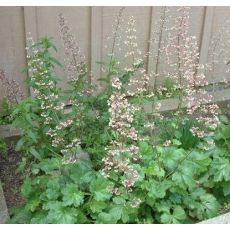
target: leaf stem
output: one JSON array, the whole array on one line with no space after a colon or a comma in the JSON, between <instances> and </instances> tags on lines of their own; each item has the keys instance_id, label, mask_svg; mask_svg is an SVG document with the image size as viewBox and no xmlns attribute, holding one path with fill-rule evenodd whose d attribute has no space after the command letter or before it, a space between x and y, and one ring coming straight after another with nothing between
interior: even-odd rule
<instances>
[{"instance_id":1,"label":"leaf stem","mask_svg":"<svg viewBox=\"0 0 230 230\"><path fill-rule=\"evenodd\" d=\"M166 175L166 179L167 179L171 176L177 171L179 167L188 157L193 151L194 150L192 150L187 153L187 154L178 164L170 173Z\"/></svg>"}]
</instances>

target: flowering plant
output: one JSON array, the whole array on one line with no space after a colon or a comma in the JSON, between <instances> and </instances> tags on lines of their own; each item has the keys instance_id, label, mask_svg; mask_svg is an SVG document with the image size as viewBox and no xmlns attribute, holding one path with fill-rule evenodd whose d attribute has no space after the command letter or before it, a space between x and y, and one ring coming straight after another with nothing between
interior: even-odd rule
<instances>
[{"instance_id":1,"label":"flowering plant","mask_svg":"<svg viewBox=\"0 0 230 230\"><path fill-rule=\"evenodd\" d=\"M141 58L141 54L136 39L135 21L132 16L125 26L126 39L119 39L119 30L123 31L121 15L124 9L120 11L114 33L112 49L107 61L101 63L104 75L101 79L105 84L98 94L94 93L94 86L88 83L89 72L79 48L63 16L59 16L61 36L64 42L66 58L65 69L68 74L71 88L67 96L57 87L58 80L54 73L59 62L51 56L50 49L57 49L48 38L42 38L36 44L31 39L31 44L28 48L28 68L30 73L30 85L37 97L24 99L15 109L13 115L15 119L14 124L22 128L22 136L17 145L17 149L25 155L21 169L27 169L21 191L27 202L12 213L11 223L191 223L215 216L225 202L229 202L230 162L228 151L229 145L229 123L227 119L218 120L218 108L210 98L205 89L205 77L197 71L202 69L198 61L199 55L195 39L187 34L187 14L182 7L180 16L175 19L176 26L170 31L169 44L160 47L160 52L168 52L175 49L178 56L177 64L173 63L174 59L167 59L170 66L175 67L167 76L172 79L178 102L177 111L168 115L161 112L161 96L155 84L153 88L149 83L150 78L159 75L148 73L145 69L145 58ZM115 47L122 42L127 51L122 62L118 61ZM150 103L150 113L146 109L146 104ZM70 112L65 108L71 103ZM183 106L186 100L187 106ZM175 41L180 43L175 45Z\"/></svg>"}]
</instances>

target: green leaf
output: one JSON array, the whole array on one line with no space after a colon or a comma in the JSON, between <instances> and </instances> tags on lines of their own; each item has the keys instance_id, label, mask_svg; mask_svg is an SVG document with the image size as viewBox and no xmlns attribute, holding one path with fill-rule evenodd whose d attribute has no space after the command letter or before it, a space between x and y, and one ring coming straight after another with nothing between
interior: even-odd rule
<instances>
[{"instance_id":1,"label":"green leaf","mask_svg":"<svg viewBox=\"0 0 230 230\"><path fill-rule=\"evenodd\" d=\"M205 190L201 188L196 188L198 189L195 189L191 192L189 197L185 197L184 202L186 206L190 208L190 210L194 210L189 215L197 218L200 220L202 220L216 216L220 207L220 204L219 204L214 196L210 194L206 193L206 191Z\"/></svg>"},{"instance_id":2,"label":"green leaf","mask_svg":"<svg viewBox=\"0 0 230 230\"><path fill-rule=\"evenodd\" d=\"M30 130L28 131L28 135L34 142L38 142L37 141L38 136L33 132Z\"/></svg>"},{"instance_id":3,"label":"green leaf","mask_svg":"<svg viewBox=\"0 0 230 230\"><path fill-rule=\"evenodd\" d=\"M113 217L117 222L120 218L121 220L122 214L123 212L122 207L118 206L113 208L112 208L109 213L113 216Z\"/></svg>"},{"instance_id":4,"label":"green leaf","mask_svg":"<svg viewBox=\"0 0 230 230\"><path fill-rule=\"evenodd\" d=\"M57 190L59 191L62 187L60 183L60 178L58 177L51 177L50 180L46 181L46 185L48 189L49 188L53 190Z\"/></svg>"},{"instance_id":5,"label":"green leaf","mask_svg":"<svg viewBox=\"0 0 230 230\"><path fill-rule=\"evenodd\" d=\"M70 166L69 164L66 168L68 174L72 180L76 183L80 185L88 184L95 176L95 174L91 167L91 166L90 162L82 161L79 160L74 164Z\"/></svg>"},{"instance_id":6,"label":"green leaf","mask_svg":"<svg viewBox=\"0 0 230 230\"><path fill-rule=\"evenodd\" d=\"M178 162L178 166L176 170L172 176L172 180L177 183L180 188L184 189L189 188L193 188L195 185L194 176L199 175L200 175L201 172L205 172L210 164L211 160L207 154L206 155L202 153L194 151L190 152L192 153L188 153L186 157L180 162Z\"/></svg>"},{"instance_id":7,"label":"green leaf","mask_svg":"<svg viewBox=\"0 0 230 230\"><path fill-rule=\"evenodd\" d=\"M65 207L63 203L64 202L56 201L49 201L43 205L43 209L48 211L47 219L47 223L58 224L68 224L81 223L85 223L87 219L83 213L78 209L71 207Z\"/></svg>"},{"instance_id":8,"label":"green leaf","mask_svg":"<svg viewBox=\"0 0 230 230\"><path fill-rule=\"evenodd\" d=\"M63 206L61 201L51 200L52 201L45 202L42 207L44 210L52 210L60 208Z\"/></svg>"},{"instance_id":9,"label":"green leaf","mask_svg":"<svg viewBox=\"0 0 230 230\"><path fill-rule=\"evenodd\" d=\"M175 139L173 139L173 145L178 146L180 146L182 144L179 140Z\"/></svg>"},{"instance_id":10,"label":"green leaf","mask_svg":"<svg viewBox=\"0 0 230 230\"><path fill-rule=\"evenodd\" d=\"M28 122L31 126L34 126L33 122L31 118L31 115L29 113L25 115L25 117Z\"/></svg>"},{"instance_id":11,"label":"green leaf","mask_svg":"<svg viewBox=\"0 0 230 230\"><path fill-rule=\"evenodd\" d=\"M16 146L15 149L16 151L20 151L23 146L25 142L24 138L20 138L22 139L18 139L20 140L18 141Z\"/></svg>"},{"instance_id":12,"label":"green leaf","mask_svg":"<svg viewBox=\"0 0 230 230\"><path fill-rule=\"evenodd\" d=\"M90 209L91 209L93 213L99 213L104 209L107 207L107 203L106 203L102 201L92 200L90 203Z\"/></svg>"},{"instance_id":13,"label":"green leaf","mask_svg":"<svg viewBox=\"0 0 230 230\"><path fill-rule=\"evenodd\" d=\"M22 186L21 187L21 191L23 196L28 197L32 191L32 182L30 178L26 178L24 181Z\"/></svg>"},{"instance_id":14,"label":"green leaf","mask_svg":"<svg viewBox=\"0 0 230 230\"><path fill-rule=\"evenodd\" d=\"M208 166L210 165L211 161L211 160L208 155L203 153L204 152L193 151L189 156L188 161L187 159L187 163L189 160L190 167L193 168L193 171L196 170L196 175L199 172L205 172Z\"/></svg>"},{"instance_id":15,"label":"green leaf","mask_svg":"<svg viewBox=\"0 0 230 230\"><path fill-rule=\"evenodd\" d=\"M149 191L148 193L149 197L156 198L163 198L167 195L166 194L167 189L171 187L171 183L170 181L166 181L166 180L161 182L157 182L152 180L148 182L147 189Z\"/></svg>"},{"instance_id":16,"label":"green leaf","mask_svg":"<svg viewBox=\"0 0 230 230\"><path fill-rule=\"evenodd\" d=\"M152 176L150 175L156 176L160 178L165 176L165 172L163 168L160 167L158 163L154 162L148 167L144 169L146 170L144 170L147 175Z\"/></svg>"},{"instance_id":17,"label":"green leaf","mask_svg":"<svg viewBox=\"0 0 230 230\"><path fill-rule=\"evenodd\" d=\"M115 218L110 214L103 212L99 214L97 219L96 222L98 224L116 224L117 222Z\"/></svg>"},{"instance_id":18,"label":"green leaf","mask_svg":"<svg viewBox=\"0 0 230 230\"><path fill-rule=\"evenodd\" d=\"M116 220L117 221L121 220L123 224L124 223L128 223L130 220L134 220L137 215L137 211L138 209L130 207L131 206L119 205L114 207L110 210L109 214L110 213Z\"/></svg>"},{"instance_id":19,"label":"green leaf","mask_svg":"<svg viewBox=\"0 0 230 230\"><path fill-rule=\"evenodd\" d=\"M30 224L43 224L47 223L47 214L46 210L45 212L43 211L39 211L41 212L37 212L33 214L33 218L31 219Z\"/></svg>"},{"instance_id":20,"label":"green leaf","mask_svg":"<svg viewBox=\"0 0 230 230\"><path fill-rule=\"evenodd\" d=\"M89 225L89 223L86 216L82 211L78 210L77 211L77 219L76 217L75 223L79 224L83 224L88 223Z\"/></svg>"},{"instance_id":21,"label":"green leaf","mask_svg":"<svg viewBox=\"0 0 230 230\"><path fill-rule=\"evenodd\" d=\"M193 178L193 174L187 173L186 175L184 172L178 171L173 174L172 179L180 188L184 189L189 188L193 188L195 186L195 182Z\"/></svg>"},{"instance_id":22,"label":"green leaf","mask_svg":"<svg viewBox=\"0 0 230 230\"><path fill-rule=\"evenodd\" d=\"M225 126L221 126L221 131L220 131L222 135L225 139L230 138L230 125L223 125Z\"/></svg>"},{"instance_id":23,"label":"green leaf","mask_svg":"<svg viewBox=\"0 0 230 230\"><path fill-rule=\"evenodd\" d=\"M56 200L60 195L59 191L54 189L47 189L44 194L49 200Z\"/></svg>"},{"instance_id":24,"label":"green leaf","mask_svg":"<svg viewBox=\"0 0 230 230\"><path fill-rule=\"evenodd\" d=\"M41 157L39 153L36 151L38 150L36 150L32 147L31 146L29 152L37 159L40 161L41 161Z\"/></svg>"},{"instance_id":25,"label":"green leaf","mask_svg":"<svg viewBox=\"0 0 230 230\"><path fill-rule=\"evenodd\" d=\"M6 223L13 224L29 224L33 214L29 211L26 211L24 207L25 206L19 206L21 207L11 208L10 211L10 216L11 216L8 222Z\"/></svg>"},{"instance_id":26,"label":"green leaf","mask_svg":"<svg viewBox=\"0 0 230 230\"><path fill-rule=\"evenodd\" d=\"M161 153L160 153L162 157L165 167L169 169L169 170L173 170L179 164L180 160L181 160L185 157L186 153L185 150L176 148L177 147L169 147L167 148L163 148Z\"/></svg>"},{"instance_id":27,"label":"green leaf","mask_svg":"<svg viewBox=\"0 0 230 230\"><path fill-rule=\"evenodd\" d=\"M78 186L77 186L74 184L67 184L67 186L62 190L63 198L63 205L65 206L69 206L74 205L76 207L80 206L84 201L84 197L83 193L78 190Z\"/></svg>"},{"instance_id":28,"label":"green leaf","mask_svg":"<svg viewBox=\"0 0 230 230\"><path fill-rule=\"evenodd\" d=\"M160 218L161 222L165 224L171 224L173 219L173 216L168 213L163 213Z\"/></svg>"},{"instance_id":29,"label":"green leaf","mask_svg":"<svg viewBox=\"0 0 230 230\"><path fill-rule=\"evenodd\" d=\"M112 184L105 178L101 176L93 180L90 186L90 190L91 192L94 196L95 200L100 201L104 201L110 199L110 198L112 195L112 193L108 191L108 189Z\"/></svg>"},{"instance_id":30,"label":"green leaf","mask_svg":"<svg viewBox=\"0 0 230 230\"><path fill-rule=\"evenodd\" d=\"M211 218L216 216L220 207L220 206L216 199L213 195L209 194L204 194L204 195L200 197L201 202L201 206L200 208L203 216L204 214L205 218Z\"/></svg>"},{"instance_id":31,"label":"green leaf","mask_svg":"<svg viewBox=\"0 0 230 230\"><path fill-rule=\"evenodd\" d=\"M154 207L156 208L158 212L170 213L170 208L172 207L172 203L168 200L164 199L165 200L161 200L155 203L154 202Z\"/></svg>"},{"instance_id":32,"label":"green leaf","mask_svg":"<svg viewBox=\"0 0 230 230\"><path fill-rule=\"evenodd\" d=\"M178 220L183 220L187 217L186 216L184 209L180 206L176 206L173 212L173 216Z\"/></svg>"},{"instance_id":33,"label":"green leaf","mask_svg":"<svg viewBox=\"0 0 230 230\"><path fill-rule=\"evenodd\" d=\"M54 209L48 212L48 216L47 217L48 223L59 224L73 224L77 223L77 220L78 210L71 208L65 207L67 208L61 207L56 208L58 209Z\"/></svg>"},{"instance_id":34,"label":"green leaf","mask_svg":"<svg viewBox=\"0 0 230 230\"><path fill-rule=\"evenodd\" d=\"M37 164L33 165L32 171L33 170L40 170L48 174L48 173L52 173L55 170L59 170L59 169L61 166L61 158L46 158L48 159L43 159L42 161Z\"/></svg>"},{"instance_id":35,"label":"green leaf","mask_svg":"<svg viewBox=\"0 0 230 230\"><path fill-rule=\"evenodd\" d=\"M220 115L219 118L220 122L222 122L228 124L229 122L228 117L224 115Z\"/></svg>"},{"instance_id":36,"label":"green leaf","mask_svg":"<svg viewBox=\"0 0 230 230\"><path fill-rule=\"evenodd\" d=\"M178 128L179 129L181 133L181 137L179 139L182 144L182 148L187 149L189 149L195 147L199 140L200 139L196 136L194 136L190 130L194 125L192 120L188 120L186 119L181 122Z\"/></svg>"},{"instance_id":37,"label":"green leaf","mask_svg":"<svg viewBox=\"0 0 230 230\"><path fill-rule=\"evenodd\" d=\"M117 223L118 221L122 221L122 223L128 223L129 220L134 219L137 214L137 209L132 208L128 206L121 205L117 205L117 206L112 207L108 213L103 212L98 215L98 222L96 223Z\"/></svg>"},{"instance_id":38,"label":"green leaf","mask_svg":"<svg viewBox=\"0 0 230 230\"><path fill-rule=\"evenodd\" d=\"M173 213L171 214L168 212L162 214L160 218L162 223L167 224L178 224L182 222L184 219L185 221L186 215L184 209L180 206L175 206L173 209Z\"/></svg>"},{"instance_id":39,"label":"green leaf","mask_svg":"<svg viewBox=\"0 0 230 230\"><path fill-rule=\"evenodd\" d=\"M150 145L149 146L147 142L140 142L139 147L140 154L143 156L145 156L153 154L152 147Z\"/></svg>"},{"instance_id":40,"label":"green leaf","mask_svg":"<svg viewBox=\"0 0 230 230\"><path fill-rule=\"evenodd\" d=\"M27 202L25 206L25 210L29 211L34 212L37 207L39 206L40 202L40 201L39 197L33 197L35 198L30 198Z\"/></svg>"},{"instance_id":41,"label":"green leaf","mask_svg":"<svg viewBox=\"0 0 230 230\"><path fill-rule=\"evenodd\" d=\"M228 196L230 193L230 181L226 181L228 182L224 182L223 185L223 190L224 196Z\"/></svg>"},{"instance_id":42,"label":"green leaf","mask_svg":"<svg viewBox=\"0 0 230 230\"><path fill-rule=\"evenodd\" d=\"M219 182L224 180L226 181L230 181L230 161L228 159L224 158L223 158L217 157L219 158L214 159L212 165L212 169L214 177L214 181Z\"/></svg>"},{"instance_id":43,"label":"green leaf","mask_svg":"<svg viewBox=\"0 0 230 230\"><path fill-rule=\"evenodd\" d=\"M123 198L121 197L117 197L117 196L113 198L113 202L116 204L120 205L124 205L126 202L127 201Z\"/></svg>"}]
</instances>

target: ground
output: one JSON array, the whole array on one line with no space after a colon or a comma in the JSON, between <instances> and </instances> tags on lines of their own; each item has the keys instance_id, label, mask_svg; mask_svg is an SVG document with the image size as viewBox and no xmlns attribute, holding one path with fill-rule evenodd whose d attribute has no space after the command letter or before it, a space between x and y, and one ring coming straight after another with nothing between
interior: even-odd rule
<instances>
[{"instance_id":1,"label":"ground","mask_svg":"<svg viewBox=\"0 0 230 230\"><path fill-rule=\"evenodd\" d=\"M5 158L1 152L0 153L0 180L1 180L5 198L7 205L8 209L19 205L23 202L23 200L19 193L19 188L22 182L22 180L20 176L17 172L17 165L20 161L21 157L20 153L16 152L13 148L14 147L10 147L9 146L7 155L8 154Z\"/></svg>"}]
</instances>

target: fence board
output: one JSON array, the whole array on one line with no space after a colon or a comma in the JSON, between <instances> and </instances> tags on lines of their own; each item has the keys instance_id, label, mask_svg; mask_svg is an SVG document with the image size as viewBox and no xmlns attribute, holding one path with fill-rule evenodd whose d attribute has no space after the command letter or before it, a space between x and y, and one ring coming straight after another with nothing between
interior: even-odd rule
<instances>
[{"instance_id":1,"label":"fence board","mask_svg":"<svg viewBox=\"0 0 230 230\"><path fill-rule=\"evenodd\" d=\"M96 84L98 83L97 81L101 74L101 70L100 65L95 62L100 61L102 61L102 32L103 34L102 27L102 14L103 8L101 7L91 7L91 61L92 79L92 83Z\"/></svg>"},{"instance_id":2,"label":"fence board","mask_svg":"<svg viewBox=\"0 0 230 230\"><path fill-rule=\"evenodd\" d=\"M26 62L25 59L25 37L24 24L23 11L23 7L18 7L0 7L0 64L0 68L5 70L8 77L14 79L18 81L22 89L27 96L28 91L24 84L26 78L26 74L22 73L22 69L24 68ZM1 84L0 87L0 102L5 94L5 90Z\"/></svg>"}]
</instances>

